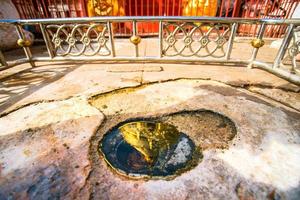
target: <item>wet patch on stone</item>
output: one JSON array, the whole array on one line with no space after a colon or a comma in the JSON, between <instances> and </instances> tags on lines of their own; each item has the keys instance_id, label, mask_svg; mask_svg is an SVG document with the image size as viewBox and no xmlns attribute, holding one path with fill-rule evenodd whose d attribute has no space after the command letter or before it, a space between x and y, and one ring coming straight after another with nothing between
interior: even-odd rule
<instances>
[{"instance_id":1,"label":"wet patch on stone","mask_svg":"<svg viewBox=\"0 0 300 200\"><path fill-rule=\"evenodd\" d=\"M104 137L100 144L100 150L103 154L108 164L119 173L131 177L137 178L171 176L176 174L190 166L192 162L198 162L201 157L201 152L196 147L192 140L185 134L180 132L172 125L165 123L150 121L136 121L123 124L114 128L107 134Z\"/></svg>"},{"instance_id":2,"label":"wet patch on stone","mask_svg":"<svg viewBox=\"0 0 300 200\"><path fill-rule=\"evenodd\" d=\"M167 178L172 178L198 165L202 159L202 150L214 148L227 148L230 142L236 134L235 124L230 119L220 114L205 110L203 111L184 111L153 118L147 118L131 119L120 123L109 130L100 141L98 149L102 154L105 160L112 169L119 174L132 178L144 178L148 179Z\"/></svg>"},{"instance_id":3,"label":"wet patch on stone","mask_svg":"<svg viewBox=\"0 0 300 200\"><path fill-rule=\"evenodd\" d=\"M229 118L224 115L208 110L197 110L193 111L183 111L167 115L161 118L162 121L173 125L181 132L186 133L194 142L198 146L203 150L212 149L224 149L228 148L231 141L233 140L237 133L236 127L234 122Z\"/></svg>"}]
</instances>

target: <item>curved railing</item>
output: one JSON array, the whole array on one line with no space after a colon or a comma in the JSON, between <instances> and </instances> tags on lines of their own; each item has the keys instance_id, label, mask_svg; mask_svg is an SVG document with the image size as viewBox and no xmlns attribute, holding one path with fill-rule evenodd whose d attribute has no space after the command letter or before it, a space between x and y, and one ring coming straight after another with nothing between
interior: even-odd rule
<instances>
[{"instance_id":1,"label":"curved railing","mask_svg":"<svg viewBox=\"0 0 300 200\"><path fill-rule=\"evenodd\" d=\"M17 64L28 62L34 67L36 61L90 61L94 60L101 61L156 62L197 62L223 64L235 64L264 69L293 83L300 85L300 68L297 64L296 57L300 52L300 40L298 36L300 32L300 19L277 20L265 19L217 18L195 17L95 17L93 18L44 19L20 20L0 20L0 23L9 23L15 26L19 36L18 44L23 47L26 57L25 59L19 59L9 63L0 51L1 68L4 69ZM264 34L268 26L285 25L287 28L285 35L276 56L273 61L265 61L257 59L257 55L260 49L264 44ZM247 59L235 59L231 57L233 46L239 26L244 24L254 24L258 25L258 29L256 37L251 40L252 55ZM139 23L157 23L159 30L153 41L157 44L157 50L155 55L149 56L141 55L139 48L143 39L140 36L138 31ZM48 51L48 56L32 56L30 43L25 37L22 27L25 25L39 25ZM128 26L132 27L132 33L128 44L133 45L133 50L130 55L124 56L119 55L116 47L115 40L118 36L114 34L114 22L123 23L124 27Z\"/></svg>"}]
</instances>

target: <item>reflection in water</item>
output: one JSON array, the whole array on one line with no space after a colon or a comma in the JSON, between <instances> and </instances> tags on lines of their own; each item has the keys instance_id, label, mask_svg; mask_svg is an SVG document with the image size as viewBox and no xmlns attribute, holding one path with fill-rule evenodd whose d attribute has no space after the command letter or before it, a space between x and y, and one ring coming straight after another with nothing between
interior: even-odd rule
<instances>
[{"instance_id":1,"label":"reflection in water","mask_svg":"<svg viewBox=\"0 0 300 200\"><path fill-rule=\"evenodd\" d=\"M112 131L105 135L100 144L100 149L109 164L120 173L135 177L152 176L164 176L176 174L180 169L187 168L190 161L195 157L195 146L191 139L184 134L179 132L174 126L164 123L156 122L139 121L135 122L131 122L115 128Z\"/></svg>"},{"instance_id":2,"label":"reflection in water","mask_svg":"<svg viewBox=\"0 0 300 200\"><path fill-rule=\"evenodd\" d=\"M144 156L145 160L150 163L153 163L154 160L156 160L159 153L159 151L163 151L167 150L178 141L180 134L175 127L170 125L161 123L139 122L134 122L132 123L128 123L120 127L119 129L125 141L133 147Z\"/></svg>"}]
</instances>

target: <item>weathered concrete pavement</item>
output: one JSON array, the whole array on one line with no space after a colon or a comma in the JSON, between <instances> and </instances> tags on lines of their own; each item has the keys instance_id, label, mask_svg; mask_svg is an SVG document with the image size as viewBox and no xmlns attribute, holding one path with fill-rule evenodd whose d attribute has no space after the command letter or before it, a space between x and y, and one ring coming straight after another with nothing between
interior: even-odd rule
<instances>
[{"instance_id":1,"label":"weathered concrete pavement","mask_svg":"<svg viewBox=\"0 0 300 200\"><path fill-rule=\"evenodd\" d=\"M42 63L39 67L25 70L11 76L2 73L1 91L0 146L0 199L130 199L299 199L300 195L300 100L299 87L261 70L237 67L206 65L144 64L101 64L97 63L57 64ZM98 145L103 135L111 128L123 121L134 118L148 118L167 117L171 114L183 111L200 111L208 110L228 116L235 124L238 133L229 144L207 148L202 143L197 144L203 149L204 159L196 167L172 180L131 180L115 174L107 165L98 152ZM195 139L200 136L203 141L210 141L208 133L213 133L217 125L201 128L201 123L193 118L194 114L184 117L169 120L181 131Z\"/></svg>"}]
</instances>

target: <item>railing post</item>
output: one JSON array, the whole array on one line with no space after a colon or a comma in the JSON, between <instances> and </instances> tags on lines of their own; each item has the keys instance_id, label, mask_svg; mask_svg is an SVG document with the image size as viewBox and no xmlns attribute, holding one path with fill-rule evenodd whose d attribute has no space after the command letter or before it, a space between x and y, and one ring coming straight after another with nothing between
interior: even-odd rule
<instances>
[{"instance_id":1,"label":"railing post","mask_svg":"<svg viewBox=\"0 0 300 200\"><path fill-rule=\"evenodd\" d=\"M162 58L163 56L163 23L161 20L159 23L159 57Z\"/></svg>"},{"instance_id":2,"label":"railing post","mask_svg":"<svg viewBox=\"0 0 300 200\"><path fill-rule=\"evenodd\" d=\"M4 66L4 67L8 67L8 65L3 54L1 50L0 51L0 59L1 67Z\"/></svg>"},{"instance_id":3,"label":"railing post","mask_svg":"<svg viewBox=\"0 0 300 200\"><path fill-rule=\"evenodd\" d=\"M253 60L254 62L258 53L259 48L254 48L254 50L253 50L251 58L249 63L248 68L252 68L253 66ZM259 31L258 36L257 34L257 39L260 39L260 41L263 37L265 31L266 25L267 24L263 23L260 28Z\"/></svg>"},{"instance_id":4,"label":"railing post","mask_svg":"<svg viewBox=\"0 0 300 200\"><path fill-rule=\"evenodd\" d=\"M24 46L23 49L27 58L29 62L32 67L35 67L35 65L33 61L32 60L32 55L31 51L29 47ZM20 24L15 24L17 32L19 38L23 40L26 40L26 38L23 32L22 27Z\"/></svg>"},{"instance_id":5,"label":"railing post","mask_svg":"<svg viewBox=\"0 0 300 200\"><path fill-rule=\"evenodd\" d=\"M288 47L293 36L293 34L294 24L290 24L288 28L286 33L279 50L276 56L273 66L273 68L277 68L280 67L281 60L282 60Z\"/></svg>"},{"instance_id":6,"label":"railing post","mask_svg":"<svg viewBox=\"0 0 300 200\"><path fill-rule=\"evenodd\" d=\"M111 24L112 23L108 21L107 24L109 36L110 46L111 44L112 57L115 57L115 50L114 41L112 29Z\"/></svg>"},{"instance_id":7,"label":"railing post","mask_svg":"<svg viewBox=\"0 0 300 200\"><path fill-rule=\"evenodd\" d=\"M47 49L48 52L51 59L55 56L54 53L53 47L51 43L50 42L49 36L48 35L45 30L45 26L44 25L40 23L39 26L40 24L40 28L45 42Z\"/></svg>"},{"instance_id":8,"label":"railing post","mask_svg":"<svg viewBox=\"0 0 300 200\"><path fill-rule=\"evenodd\" d=\"M229 39L227 48L225 58L226 60L230 60L230 56L232 51L233 44L237 29L238 24L237 23L233 23L232 27L231 28L231 32L230 37Z\"/></svg>"},{"instance_id":9,"label":"railing post","mask_svg":"<svg viewBox=\"0 0 300 200\"><path fill-rule=\"evenodd\" d=\"M133 36L137 36L137 27L136 20L134 20L133 23ZM135 44L135 53L136 57L139 57L139 51L138 44Z\"/></svg>"}]
</instances>

